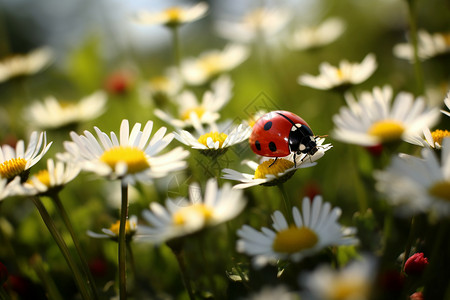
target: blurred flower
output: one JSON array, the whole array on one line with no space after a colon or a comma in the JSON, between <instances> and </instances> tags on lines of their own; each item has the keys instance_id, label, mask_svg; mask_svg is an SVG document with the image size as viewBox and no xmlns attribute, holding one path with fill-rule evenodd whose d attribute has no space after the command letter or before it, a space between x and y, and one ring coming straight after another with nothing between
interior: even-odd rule
<instances>
[{"instance_id":1,"label":"blurred flower","mask_svg":"<svg viewBox=\"0 0 450 300\"><path fill-rule=\"evenodd\" d=\"M450 91L449 91L446 96L444 100L445 105L448 107L446 108L450 110ZM450 116L450 112L448 111L441 110L441 112L448 116Z\"/></svg>"},{"instance_id":2,"label":"blurred flower","mask_svg":"<svg viewBox=\"0 0 450 300\"><path fill-rule=\"evenodd\" d=\"M404 272L408 275L413 275L413 276L417 275L421 275L424 271L428 264L428 260L424 255L423 253L416 253L409 257L404 266Z\"/></svg>"},{"instance_id":3,"label":"blurred flower","mask_svg":"<svg viewBox=\"0 0 450 300\"><path fill-rule=\"evenodd\" d=\"M10 181L19 175L24 182L28 177L30 168L40 161L50 147L52 143L47 144L46 133L42 131L38 136L38 132L35 131L31 134L29 143L25 151L24 140L18 140L15 148L8 145L3 145L0 150L0 177L5 178Z\"/></svg>"},{"instance_id":4,"label":"blurred flower","mask_svg":"<svg viewBox=\"0 0 450 300\"><path fill-rule=\"evenodd\" d=\"M212 156L216 156L224 153L229 147L242 142L248 139L251 133L251 127L241 124L233 129L229 123L218 126L213 122L206 131L195 116L194 116L193 120L197 119L197 123L195 120L193 123L196 132L195 136L189 132L184 130L179 130L178 133L174 133L176 139L182 143L195 149L198 149L203 154Z\"/></svg>"},{"instance_id":5,"label":"blurred flower","mask_svg":"<svg viewBox=\"0 0 450 300\"><path fill-rule=\"evenodd\" d=\"M323 90L327 90L335 88L341 88L361 83L368 79L373 74L377 67L377 63L374 54L368 54L361 63L352 63L345 60L341 61L338 68L331 65L327 62L321 63L319 67L320 73L317 77L309 74L302 75L298 77L298 84L305 85L314 88Z\"/></svg>"},{"instance_id":6,"label":"blurred flower","mask_svg":"<svg viewBox=\"0 0 450 300\"><path fill-rule=\"evenodd\" d=\"M158 24L167 26L172 27L181 25L185 23L193 22L205 16L208 10L209 6L206 2L200 2L195 5L187 8L178 6L173 6L159 12L152 12L142 11L138 12L134 18L134 20L138 23L146 25L151 25Z\"/></svg>"},{"instance_id":7,"label":"blurred flower","mask_svg":"<svg viewBox=\"0 0 450 300\"><path fill-rule=\"evenodd\" d=\"M306 257L314 255L329 246L336 245L348 245L357 243L357 240L350 236L356 231L352 228L345 229L338 224L337 220L341 214L341 209L336 207L332 209L330 203L323 202L321 196L316 196L312 201L308 198L303 198L302 205L302 214L297 207L293 207L292 211L294 224L288 224L283 214L279 211L275 211L272 217L273 222L272 226L275 230L263 227L262 233L247 225L238 230L237 234L240 238L237 242L237 250L253 257L252 262L255 268L259 268L269 263L276 264L278 260L290 260L297 263Z\"/></svg>"},{"instance_id":8,"label":"blurred flower","mask_svg":"<svg viewBox=\"0 0 450 300\"><path fill-rule=\"evenodd\" d=\"M119 95L126 94L132 87L135 80L135 75L132 71L128 70L120 70L110 73L105 81L104 86L107 92L114 95Z\"/></svg>"},{"instance_id":9,"label":"blurred flower","mask_svg":"<svg viewBox=\"0 0 450 300\"><path fill-rule=\"evenodd\" d=\"M289 48L293 50L305 50L322 47L331 43L338 39L341 36L345 29L345 25L344 21L340 18L332 17L315 26L305 27L298 28L289 38L286 43Z\"/></svg>"},{"instance_id":10,"label":"blurred flower","mask_svg":"<svg viewBox=\"0 0 450 300\"><path fill-rule=\"evenodd\" d=\"M19 193L20 189L20 178L21 177L17 176L15 178L9 181L8 180L4 178L0 178L0 202L6 198L10 196L13 196ZM1 227L0 225L0 229L4 230L6 228L1 228L2 226ZM0 223L1 225L2 221L0 218Z\"/></svg>"},{"instance_id":11,"label":"blurred flower","mask_svg":"<svg viewBox=\"0 0 450 300\"><path fill-rule=\"evenodd\" d=\"M291 300L298 299L297 294L296 292L291 292L286 286L282 285L279 285L275 286L263 286L259 292L251 294L248 298L244 299L251 300L274 300L272 299L281 300Z\"/></svg>"},{"instance_id":12,"label":"blurred flower","mask_svg":"<svg viewBox=\"0 0 450 300\"><path fill-rule=\"evenodd\" d=\"M43 102L36 101L25 110L24 115L27 121L34 127L45 129L55 129L92 120L96 118L104 112L107 99L106 94L102 91L98 91L83 98L78 102L72 102L58 101L55 97L51 96L45 98Z\"/></svg>"},{"instance_id":13,"label":"blurred flower","mask_svg":"<svg viewBox=\"0 0 450 300\"><path fill-rule=\"evenodd\" d=\"M10 57L5 58L0 61L0 82L3 82L11 78L22 75L29 75L34 74L38 72L47 66L51 62L53 54L49 48L43 47L44 48L39 48L25 55L17 55Z\"/></svg>"},{"instance_id":14,"label":"blurred flower","mask_svg":"<svg viewBox=\"0 0 450 300\"><path fill-rule=\"evenodd\" d=\"M121 209L122 199L121 191L122 187L111 181L107 181L103 183L101 190L102 196L106 201L108 207L115 209ZM128 193L127 197L128 199L128 203L131 205L137 202L141 195L138 189L134 186L128 186Z\"/></svg>"},{"instance_id":15,"label":"blurred flower","mask_svg":"<svg viewBox=\"0 0 450 300\"><path fill-rule=\"evenodd\" d=\"M426 127L431 127L437 123L439 118L439 109L426 107L424 99L420 97L414 100L414 96L410 93L400 92L393 101L393 89L389 86L384 86L383 88L375 87L372 93L366 91L361 94L358 103L351 94L345 94L348 107L342 107L339 113L333 117L335 128L332 134L334 138L343 142L364 146L373 146L384 143L392 142L400 140L405 140L409 137L416 136Z\"/></svg>"},{"instance_id":16,"label":"blurred flower","mask_svg":"<svg viewBox=\"0 0 450 300\"><path fill-rule=\"evenodd\" d=\"M143 131L140 131L141 124L137 122L129 133L129 123L126 119L122 121L120 128L120 142L114 132L111 132L111 138L105 133L94 127L100 142L88 131L84 131L84 135L79 135L74 132L69 133L73 142L64 141L64 146L67 151L75 162L79 163L82 169L93 172L101 176L105 176L111 179L121 179L124 184L133 184L137 181L144 183L149 183L152 179L166 176L170 172L182 169L186 167L186 162L182 160L187 157L189 153L179 147L159 156L155 156L165 148L173 140L173 134L164 135L166 131L165 127L160 128L150 140L150 138L153 127L153 122L149 120L146 124Z\"/></svg>"},{"instance_id":17,"label":"blurred flower","mask_svg":"<svg viewBox=\"0 0 450 300\"><path fill-rule=\"evenodd\" d=\"M174 68L168 68L164 74L164 75L152 77L145 81L140 90L142 96L140 99L144 105L149 105L148 101L152 101L158 106L162 106L168 103L164 103L171 100L175 96L179 93L183 86L183 82L181 77L178 71Z\"/></svg>"},{"instance_id":18,"label":"blurred flower","mask_svg":"<svg viewBox=\"0 0 450 300\"><path fill-rule=\"evenodd\" d=\"M416 292L411 295L410 296L410 300L424 300L424 296L422 292Z\"/></svg>"},{"instance_id":19,"label":"blurred flower","mask_svg":"<svg viewBox=\"0 0 450 300\"><path fill-rule=\"evenodd\" d=\"M285 28L291 17L288 11L284 9L276 8L261 7L255 9L244 15L241 20L227 21L224 20L215 22L215 28L219 35L225 38L236 42L247 43L254 42L261 38L267 41L271 38L276 37L279 32L284 28Z\"/></svg>"},{"instance_id":20,"label":"blurred flower","mask_svg":"<svg viewBox=\"0 0 450 300\"><path fill-rule=\"evenodd\" d=\"M209 179L207 182L204 196L202 198L200 186L195 183L189 185L189 200L180 197L176 199L166 199L166 208L156 202L150 203L150 210L143 211L143 218L152 226L139 225L136 236L137 240L159 243L188 235L210 226L214 226L232 219L242 212L246 204L245 200L242 196L242 191L233 190L229 184L224 184L222 188L219 188L216 179Z\"/></svg>"},{"instance_id":21,"label":"blurred flower","mask_svg":"<svg viewBox=\"0 0 450 300\"><path fill-rule=\"evenodd\" d=\"M273 186L286 181L294 174L297 169L310 167L316 165L315 161L321 158L327 150L331 148L331 144L327 144L323 145L324 139L322 138L316 140L318 151L312 156L307 154L297 155L294 162L292 154L286 157L274 159L264 158L264 161L260 165L257 162L246 160L242 162L254 171L254 174L243 173L227 168L222 170L224 174L222 178L230 180L240 181L241 183L234 186L233 189L241 189L259 185Z\"/></svg>"},{"instance_id":22,"label":"blurred flower","mask_svg":"<svg viewBox=\"0 0 450 300\"><path fill-rule=\"evenodd\" d=\"M450 138L444 138L442 145L440 160L431 149L426 147L421 150L422 158L412 156L404 154L399 155L392 158L391 163L385 171L375 171L374 175L377 181L376 187L381 193L385 194L390 204L396 206L400 214L404 216L410 216L417 213L424 212L429 212L432 217L444 217L450 215L450 174L448 171L450 168Z\"/></svg>"},{"instance_id":23,"label":"blurred flower","mask_svg":"<svg viewBox=\"0 0 450 300\"><path fill-rule=\"evenodd\" d=\"M97 233L94 232L89 230L87 231L87 235L93 238L106 239L111 239L118 242L120 224L120 220L119 220L115 222L108 228L103 228L102 230L103 234ZM138 221L137 216L133 215L129 217L130 218L126 221L125 228L126 241L131 241L135 234L137 229L137 223Z\"/></svg>"},{"instance_id":24,"label":"blurred flower","mask_svg":"<svg viewBox=\"0 0 450 300\"><path fill-rule=\"evenodd\" d=\"M0 263L0 288L2 288L3 284L7 281L8 277L8 271L5 265L1 262Z\"/></svg>"},{"instance_id":25,"label":"blurred flower","mask_svg":"<svg viewBox=\"0 0 450 300\"><path fill-rule=\"evenodd\" d=\"M171 116L165 112L159 109L155 109L154 112L157 117L171 125L177 128L183 128L193 126L193 120L194 116L199 120L201 124L209 124L214 122L220 118L219 110L228 103L232 96L231 90L233 85L233 83L228 76L222 76L212 83L212 90L205 91L200 104L193 92L189 91L185 91L175 98L179 114L179 119Z\"/></svg>"},{"instance_id":26,"label":"blurred flower","mask_svg":"<svg viewBox=\"0 0 450 300\"><path fill-rule=\"evenodd\" d=\"M376 273L374 261L371 258L365 257L361 260L353 261L342 269L336 270L327 265L320 266L313 271L300 277L300 283L307 290L302 293L302 299L309 300L358 300L371 299L371 291L375 273Z\"/></svg>"},{"instance_id":27,"label":"blurred flower","mask_svg":"<svg viewBox=\"0 0 450 300\"><path fill-rule=\"evenodd\" d=\"M450 33L437 33L431 34L424 30L418 30L418 56L421 61L426 60L436 56L450 52L450 43L449 41L450 37ZM414 50L412 44L408 43L401 43L394 46L393 51L394 55L399 58L409 60L410 62L414 62Z\"/></svg>"},{"instance_id":28,"label":"blurred flower","mask_svg":"<svg viewBox=\"0 0 450 300\"><path fill-rule=\"evenodd\" d=\"M57 192L65 186L68 183L74 179L79 173L80 169L78 165L73 163L65 163L61 161L57 161L55 165L54 159L47 159L47 169L40 170L37 174L33 175L24 183L20 186L21 190L20 194L33 195L43 195L54 192Z\"/></svg>"},{"instance_id":29,"label":"blurred flower","mask_svg":"<svg viewBox=\"0 0 450 300\"><path fill-rule=\"evenodd\" d=\"M414 136L406 137L405 140L406 141L410 143L424 147L430 147L436 149L441 149L443 139L447 137L450 137L450 132L447 130L442 130L438 129L431 132L429 128L425 128L424 130L423 128L423 136L425 137L419 136Z\"/></svg>"},{"instance_id":30,"label":"blurred flower","mask_svg":"<svg viewBox=\"0 0 450 300\"><path fill-rule=\"evenodd\" d=\"M249 50L246 46L235 44L229 44L222 50L210 50L202 53L196 58L187 58L182 61L181 66L181 74L186 83L192 85L201 85L221 74L228 72L244 62L249 56Z\"/></svg>"}]
</instances>

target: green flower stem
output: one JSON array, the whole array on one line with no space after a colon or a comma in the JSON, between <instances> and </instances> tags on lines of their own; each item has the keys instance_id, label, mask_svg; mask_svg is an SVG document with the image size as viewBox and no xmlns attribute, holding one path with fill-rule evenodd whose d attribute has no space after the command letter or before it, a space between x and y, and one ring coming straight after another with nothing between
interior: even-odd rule
<instances>
[{"instance_id":1,"label":"green flower stem","mask_svg":"<svg viewBox=\"0 0 450 300\"><path fill-rule=\"evenodd\" d=\"M121 181L121 196L122 200L121 200L120 225L119 229L118 252L119 276L119 288L120 300L127 299L126 272L126 223L128 215L128 185Z\"/></svg>"},{"instance_id":2,"label":"green flower stem","mask_svg":"<svg viewBox=\"0 0 450 300\"><path fill-rule=\"evenodd\" d=\"M417 221L415 216L414 215L411 219L411 222L409 235L405 246L404 255L402 263L402 267L401 270L404 270L404 268L406 261L408 258L410 251L411 251L412 243L414 239L417 226Z\"/></svg>"},{"instance_id":3,"label":"green flower stem","mask_svg":"<svg viewBox=\"0 0 450 300\"><path fill-rule=\"evenodd\" d=\"M189 275L187 271L183 253L182 249L178 250L173 250L175 249L171 248L177 260L182 277L183 282L188 293L189 297L190 300L195 300L195 296L192 289L191 282Z\"/></svg>"},{"instance_id":4,"label":"green flower stem","mask_svg":"<svg viewBox=\"0 0 450 300\"><path fill-rule=\"evenodd\" d=\"M176 66L179 71L181 67L181 51L180 44L179 31L179 27L176 25L172 26L170 26L170 28L172 32L172 37L173 49L174 61Z\"/></svg>"},{"instance_id":5,"label":"green flower stem","mask_svg":"<svg viewBox=\"0 0 450 300\"><path fill-rule=\"evenodd\" d=\"M42 282L48 295L49 299L58 300L62 300L63 298L61 294L57 288L55 283L49 275L44 269L42 259L40 255L37 254L32 257L31 262L33 268L35 272L38 276Z\"/></svg>"},{"instance_id":6,"label":"green flower stem","mask_svg":"<svg viewBox=\"0 0 450 300\"><path fill-rule=\"evenodd\" d=\"M287 219L289 224L294 224L292 213L292 210L293 206L289 199L289 198L284 187L284 185L285 184L281 183L277 185L282 195L286 216Z\"/></svg>"},{"instance_id":7,"label":"green flower stem","mask_svg":"<svg viewBox=\"0 0 450 300\"><path fill-rule=\"evenodd\" d=\"M84 280L78 267L70 254L69 250L64 240L61 235L58 231L54 223L45 207L41 201L38 197L32 197L32 200L39 212L43 220L49 231L53 237L66 261L71 271L75 281L80 291L82 299L88 300L92 299Z\"/></svg>"},{"instance_id":8,"label":"green flower stem","mask_svg":"<svg viewBox=\"0 0 450 300\"><path fill-rule=\"evenodd\" d=\"M89 269L87 261L80 246L80 243L76 235L69 217L63 205L58 193L52 193L51 197L57 207L58 211L61 216L66 227L70 234L78 255L80 259L82 268L87 277L87 283L92 291L93 299L99 299L99 298L93 277Z\"/></svg>"},{"instance_id":9,"label":"green flower stem","mask_svg":"<svg viewBox=\"0 0 450 300\"><path fill-rule=\"evenodd\" d=\"M131 241L128 241L126 244L127 249L128 253L128 260L130 267L132 275L132 279L133 278L135 282L136 281L137 275L136 271L136 267L133 253L131 245Z\"/></svg>"},{"instance_id":10,"label":"green flower stem","mask_svg":"<svg viewBox=\"0 0 450 300\"><path fill-rule=\"evenodd\" d=\"M416 80L417 87L417 91L421 96L424 92L424 84L423 73L421 63L419 59L418 50L418 39L417 28L415 8L416 0L407 0L408 8L408 18L410 30L410 40L413 47L414 65L414 69Z\"/></svg>"}]
</instances>

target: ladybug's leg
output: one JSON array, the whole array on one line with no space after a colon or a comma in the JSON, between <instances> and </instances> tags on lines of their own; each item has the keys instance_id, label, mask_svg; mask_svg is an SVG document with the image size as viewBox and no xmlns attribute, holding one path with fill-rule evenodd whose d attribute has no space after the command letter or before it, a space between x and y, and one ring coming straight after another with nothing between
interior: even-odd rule
<instances>
[{"instance_id":1,"label":"ladybug's leg","mask_svg":"<svg viewBox=\"0 0 450 300\"><path fill-rule=\"evenodd\" d=\"M278 157L275 157L275 160L268 166L270 167L277 161Z\"/></svg>"}]
</instances>

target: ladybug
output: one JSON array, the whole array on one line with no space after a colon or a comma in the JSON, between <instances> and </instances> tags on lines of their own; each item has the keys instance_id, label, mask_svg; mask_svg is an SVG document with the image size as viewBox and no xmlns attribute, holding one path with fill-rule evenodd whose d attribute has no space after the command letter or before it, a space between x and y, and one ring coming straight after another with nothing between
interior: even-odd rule
<instances>
[{"instance_id":1,"label":"ladybug","mask_svg":"<svg viewBox=\"0 0 450 300\"><path fill-rule=\"evenodd\" d=\"M253 152L259 155L269 157L282 157L294 153L294 163L295 161L295 156L302 154L312 155L316 153L318 149L316 142L316 138L309 126L302 118L290 112L281 110L268 112L257 120L253 127L249 140L250 146Z\"/></svg>"}]
</instances>

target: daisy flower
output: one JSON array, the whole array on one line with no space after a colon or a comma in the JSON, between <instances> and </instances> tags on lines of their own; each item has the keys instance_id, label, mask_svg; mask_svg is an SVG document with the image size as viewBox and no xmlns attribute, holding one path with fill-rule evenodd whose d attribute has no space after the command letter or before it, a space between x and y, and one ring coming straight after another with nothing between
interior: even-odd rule
<instances>
[{"instance_id":1,"label":"daisy flower","mask_svg":"<svg viewBox=\"0 0 450 300\"><path fill-rule=\"evenodd\" d=\"M315 26L306 26L299 28L291 35L289 39L286 43L289 48L293 50L305 50L322 47L331 43L338 39L343 33L345 29L345 22L340 18L334 17L326 20L319 24Z\"/></svg>"},{"instance_id":2,"label":"daisy flower","mask_svg":"<svg viewBox=\"0 0 450 300\"><path fill-rule=\"evenodd\" d=\"M298 77L298 82L299 84L322 90L326 90L353 85L359 84L365 81L373 74L377 67L375 55L371 53L366 56L361 63L353 63L346 60L341 61L338 67L333 66L326 62L321 63L319 67L320 73L317 77L309 74L302 75Z\"/></svg>"},{"instance_id":3,"label":"daisy flower","mask_svg":"<svg viewBox=\"0 0 450 300\"><path fill-rule=\"evenodd\" d=\"M447 94L445 100L444 98L444 102L448 110L449 109L450 111L450 90ZM441 110L441 112L448 116L450 116L450 112L448 111Z\"/></svg>"},{"instance_id":4,"label":"daisy flower","mask_svg":"<svg viewBox=\"0 0 450 300\"><path fill-rule=\"evenodd\" d=\"M221 74L228 72L235 68L244 62L249 56L250 51L246 46L235 44L229 44L222 50L210 50L202 53L196 58L186 58L181 63L181 74L186 83L192 85L201 85Z\"/></svg>"},{"instance_id":5,"label":"daisy flower","mask_svg":"<svg viewBox=\"0 0 450 300\"><path fill-rule=\"evenodd\" d=\"M240 20L228 21L219 21L215 24L215 28L219 35L225 38L236 42L247 43L253 42L262 37L266 40L276 36L284 28L285 28L291 17L288 11L284 9L277 8L259 7L245 14Z\"/></svg>"},{"instance_id":6,"label":"daisy flower","mask_svg":"<svg viewBox=\"0 0 450 300\"><path fill-rule=\"evenodd\" d=\"M14 196L15 195L20 194L20 187L20 177L18 176L11 181L8 181L8 180L4 178L0 178L0 203L6 198L10 196Z\"/></svg>"},{"instance_id":7,"label":"daisy flower","mask_svg":"<svg viewBox=\"0 0 450 300\"><path fill-rule=\"evenodd\" d=\"M171 199L166 199L166 208L156 202L150 203L150 210L143 211L143 217L151 226L138 225L136 240L159 243L194 233L206 227L214 226L230 220L237 216L244 208L246 204L246 200L242 197L242 191L233 190L229 184L224 184L222 188L219 188L216 179L209 179L206 184L205 193L202 198L200 186L196 183L189 185L189 201L183 198Z\"/></svg>"},{"instance_id":8,"label":"daisy flower","mask_svg":"<svg viewBox=\"0 0 450 300\"><path fill-rule=\"evenodd\" d=\"M74 102L58 101L55 97L51 96L47 97L42 102L36 101L27 108L24 114L27 121L34 127L45 129L53 129L80 123L92 120L99 116L104 112L107 99L106 94L102 91L98 91L83 98L78 102Z\"/></svg>"},{"instance_id":9,"label":"daisy flower","mask_svg":"<svg viewBox=\"0 0 450 300\"><path fill-rule=\"evenodd\" d=\"M5 58L0 61L0 82L3 82L11 78L16 77L22 75L29 75L37 73L48 65L52 59L52 52L49 48L43 47L44 48L39 48L27 54L23 55L16 55L11 57Z\"/></svg>"},{"instance_id":10,"label":"daisy flower","mask_svg":"<svg viewBox=\"0 0 450 300\"><path fill-rule=\"evenodd\" d=\"M155 109L154 113L160 119L177 128L193 127L193 118L198 118L201 124L209 124L218 120L220 116L219 110L228 103L232 96L231 90L233 85L233 83L228 76L222 76L212 83L212 89L203 94L201 102L198 101L194 93L190 91L185 91L176 97L175 100L178 110L178 117L174 117L159 109Z\"/></svg>"},{"instance_id":11,"label":"daisy flower","mask_svg":"<svg viewBox=\"0 0 450 300\"><path fill-rule=\"evenodd\" d=\"M421 158L403 154L393 157L389 166L383 171L377 171L374 175L377 181L376 187L382 193L387 196L389 203L395 206L400 215L409 216L419 213L430 213L430 217L444 217L449 216L450 212L450 138L444 138L442 145L440 160L431 148L422 148Z\"/></svg>"},{"instance_id":12,"label":"daisy flower","mask_svg":"<svg viewBox=\"0 0 450 300\"><path fill-rule=\"evenodd\" d=\"M52 143L47 144L46 133L42 131L39 135L35 130L31 135L27 148L25 150L25 145L23 140L19 140L14 148L9 145L3 145L0 149L0 178L4 178L10 181L15 177L19 175L24 182L28 177L30 168L40 161L50 147Z\"/></svg>"},{"instance_id":13,"label":"daisy flower","mask_svg":"<svg viewBox=\"0 0 450 300\"><path fill-rule=\"evenodd\" d=\"M343 228L337 221L341 214L341 209L336 207L332 209L330 203L323 202L321 196L316 196L312 201L306 197L302 200L302 214L297 207L293 207L292 211L294 224L288 224L286 219L280 211L275 211L272 217L274 230L264 227L259 232L246 224L236 232L240 239L237 242L237 250L248 255L253 256L252 263L255 268L260 268L269 263L276 264L278 260L290 260L297 263L306 257L314 255L329 246L348 245L357 243L356 239L350 236L355 230L352 228Z\"/></svg>"},{"instance_id":14,"label":"daisy flower","mask_svg":"<svg viewBox=\"0 0 450 300\"><path fill-rule=\"evenodd\" d=\"M30 177L22 186L22 194L31 195L45 195L53 192L57 192L61 189L68 183L74 179L79 174L80 170L79 165L72 163L65 163L61 161L56 162L52 159L47 159L47 169L40 170L40 171Z\"/></svg>"},{"instance_id":15,"label":"daisy flower","mask_svg":"<svg viewBox=\"0 0 450 300\"><path fill-rule=\"evenodd\" d=\"M175 27L181 25L185 23L190 23L195 21L205 16L210 6L205 2L200 2L195 5L190 7L173 6L159 12L150 12L144 11L138 12L134 18L134 20L138 23L146 25L153 25L157 24L164 25L170 27Z\"/></svg>"},{"instance_id":16,"label":"daisy flower","mask_svg":"<svg viewBox=\"0 0 450 300\"><path fill-rule=\"evenodd\" d=\"M181 130L174 134L176 139L182 143L195 149L199 149L202 154L214 156L220 155L226 152L229 147L247 140L251 133L251 127L240 124L239 126L232 128L230 123L224 124L224 126L218 126L214 123L210 124L209 128L205 130L199 122L194 121L193 124L197 134L194 135L187 131Z\"/></svg>"},{"instance_id":17,"label":"daisy flower","mask_svg":"<svg viewBox=\"0 0 450 300\"><path fill-rule=\"evenodd\" d=\"M306 274L302 274L299 281L305 289L301 294L303 300L320 300L324 299L331 300L359 300L370 299L372 295L371 291L374 280L374 274L376 274L375 264L374 260L364 256L362 260L353 261L342 269L336 270L327 265L320 266L313 271Z\"/></svg>"},{"instance_id":18,"label":"daisy flower","mask_svg":"<svg viewBox=\"0 0 450 300\"><path fill-rule=\"evenodd\" d=\"M179 170L186 167L186 162L182 160L187 157L189 152L184 150L179 147L167 153L156 156L173 140L173 134L169 134L165 136L166 130L165 126L161 128L150 138L153 127L153 122L148 120L142 132L140 123L136 123L130 133L129 128L129 123L126 119L121 122L119 140L114 132L109 136L96 127L94 128L99 139L96 139L93 134L88 131L84 131L84 136L71 131L70 135L73 141L67 141L63 143L66 150L72 157L75 162L80 163L82 169L113 179L121 179L123 184L133 184L137 181L147 183L153 179L166 176L170 172Z\"/></svg>"},{"instance_id":19,"label":"daisy flower","mask_svg":"<svg viewBox=\"0 0 450 300\"><path fill-rule=\"evenodd\" d=\"M178 71L174 68L168 68L164 74L159 76L154 76L145 81L140 90L142 97L139 99L142 100L143 104L148 105L151 100L157 104L163 105L167 104L167 100L172 100L181 90L183 86L183 82L181 77Z\"/></svg>"},{"instance_id":20,"label":"daisy flower","mask_svg":"<svg viewBox=\"0 0 450 300\"><path fill-rule=\"evenodd\" d=\"M119 220L114 223L108 228L103 228L101 231L104 233L97 233L90 230L87 231L88 236L93 237L91 238L107 239L111 239L115 241L118 241L119 233L120 222ZM126 236L126 241L131 241L131 240L134 236L137 230L137 225L138 221L137 216L133 215L129 217L129 218L126 222L125 226Z\"/></svg>"},{"instance_id":21,"label":"daisy flower","mask_svg":"<svg viewBox=\"0 0 450 300\"><path fill-rule=\"evenodd\" d=\"M439 118L439 109L427 107L423 98L414 99L412 94L405 92L401 92L393 100L393 89L389 86L384 86L383 88L375 87L372 92L364 92L360 95L358 103L350 93L345 95L348 107L342 107L339 113L333 117L335 128L332 134L334 138L343 142L364 146L374 146L403 139L406 140L410 137L419 135L425 127L429 128L436 124Z\"/></svg>"},{"instance_id":22,"label":"daisy flower","mask_svg":"<svg viewBox=\"0 0 450 300\"><path fill-rule=\"evenodd\" d=\"M224 174L221 178L242 182L232 187L235 189L242 189L258 185L263 185L268 186L277 185L288 180L294 174L297 169L311 167L316 165L316 161L322 157L328 149L332 148L331 144L327 144L323 145L324 139L319 137L316 141L318 151L313 155L304 154L300 155L296 155L296 161L294 162L294 157L292 154L286 157L274 159L264 158L263 162L259 164L257 162L246 160L242 162L255 172L252 174L244 173L228 168L221 170Z\"/></svg>"},{"instance_id":23,"label":"daisy flower","mask_svg":"<svg viewBox=\"0 0 450 300\"><path fill-rule=\"evenodd\" d=\"M431 34L424 30L418 30L418 55L419 59L423 61L439 55L445 54L450 52L450 33L437 33ZM401 43L394 46L393 51L394 55L399 58L408 60L413 63L414 59L414 50L412 44L408 43Z\"/></svg>"},{"instance_id":24,"label":"daisy flower","mask_svg":"<svg viewBox=\"0 0 450 300\"><path fill-rule=\"evenodd\" d=\"M441 149L442 147L442 142L445 137L450 137L450 132L447 130L442 130L438 129L431 132L429 128L425 128L424 130L423 128L423 139L422 136L413 136L407 137L406 136L405 141L409 142L409 143L424 147L430 147L436 149Z\"/></svg>"}]
</instances>

